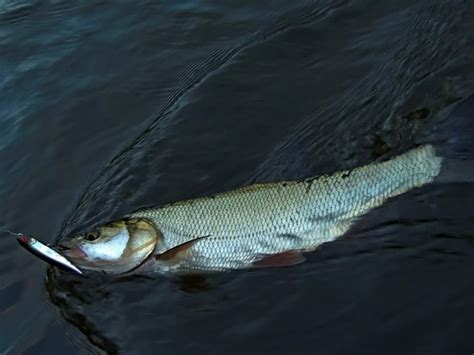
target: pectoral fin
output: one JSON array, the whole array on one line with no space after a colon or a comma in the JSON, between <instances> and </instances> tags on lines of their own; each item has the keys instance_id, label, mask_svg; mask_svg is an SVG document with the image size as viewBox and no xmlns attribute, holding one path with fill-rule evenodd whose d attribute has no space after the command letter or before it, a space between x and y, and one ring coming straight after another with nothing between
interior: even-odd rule
<instances>
[{"instance_id":1,"label":"pectoral fin","mask_svg":"<svg viewBox=\"0 0 474 355\"><path fill-rule=\"evenodd\" d=\"M188 256L191 249L194 244L200 240L209 236L205 236L203 237L197 238L184 243L174 247L168 250L161 254L155 256L156 260L171 262L171 263L180 261L184 259Z\"/></svg>"},{"instance_id":2,"label":"pectoral fin","mask_svg":"<svg viewBox=\"0 0 474 355\"><path fill-rule=\"evenodd\" d=\"M300 251L287 251L277 254L267 255L252 263L254 267L275 267L290 266L299 264L307 260L303 256Z\"/></svg>"}]
</instances>

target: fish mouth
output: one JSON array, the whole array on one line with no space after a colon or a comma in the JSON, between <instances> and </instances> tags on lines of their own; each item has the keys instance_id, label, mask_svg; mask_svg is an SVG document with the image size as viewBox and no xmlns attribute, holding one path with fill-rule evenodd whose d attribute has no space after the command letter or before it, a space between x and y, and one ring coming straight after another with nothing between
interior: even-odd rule
<instances>
[{"instance_id":1,"label":"fish mouth","mask_svg":"<svg viewBox=\"0 0 474 355\"><path fill-rule=\"evenodd\" d=\"M78 246L69 241L65 240L67 241L62 241L56 246L56 250L62 254L64 256L69 259L74 260L83 260L87 258L87 254Z\"/></svg>"}]
</instances>

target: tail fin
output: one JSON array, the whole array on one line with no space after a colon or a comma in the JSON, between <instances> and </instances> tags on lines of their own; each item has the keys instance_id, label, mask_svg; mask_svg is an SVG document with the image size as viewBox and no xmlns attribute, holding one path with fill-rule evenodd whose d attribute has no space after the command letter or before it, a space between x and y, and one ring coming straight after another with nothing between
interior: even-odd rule
<instances>
[{"instance_id":1,"label":"tail fin","mask_svg":"<svg viewBox=\"0 0 474 355\"><path fill-rule=\"evenodd\" d=\"M436 154L443 157L443 163L439 176L436 177L435 182L446 183L451 183L474 182L474 96L470 96L462 101L458 102L438 113L430 123L425 127L421 141L433 143L436 147Z\"/></svg>"},{"instance_id":2,"label":"tail fin","mask_svg":"<svg viewBox=\"0 0 474 355\"><path fill-rule=\"evenodd\" d=\"M470 183L474 182L474 161L470 160L465 160L449 158L443 161L442 167L439 175L435 178L434 182L441 183Z\"/></svg>"}]
</instances>

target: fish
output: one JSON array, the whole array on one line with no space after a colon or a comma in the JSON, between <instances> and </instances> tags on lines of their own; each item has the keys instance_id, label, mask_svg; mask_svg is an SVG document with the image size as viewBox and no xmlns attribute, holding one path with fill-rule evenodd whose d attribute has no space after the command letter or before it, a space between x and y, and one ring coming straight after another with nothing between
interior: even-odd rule
<instances>
[{"instance_id":1,"label":"fish","mask_svg":"<svg viewBox=\"0 0 474 355\"><path fill-rule=\"evenodd\" d=\"M96 271L117 275L136 273L157 273L165 275L225 271L254 268L292 266L305 261L303 253L314 251L323 243L330 242L345 234L356 221L372 209L381 205L388 199L431 182L440 174L443 158L437 154L434 146L428 144L420 146L386 161L373 163L353 169L296 181L284 181L252 185L210 196L175 202L132 212L121 219L98 226L87 232L76 235L61 244L64 255L82 270Z\"/></svg>"}]
</instances>

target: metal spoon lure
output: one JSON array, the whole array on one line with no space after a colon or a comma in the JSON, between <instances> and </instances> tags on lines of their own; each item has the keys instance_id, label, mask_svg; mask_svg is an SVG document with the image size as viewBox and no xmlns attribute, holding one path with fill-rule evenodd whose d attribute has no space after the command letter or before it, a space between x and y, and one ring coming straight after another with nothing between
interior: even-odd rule
<instances>
[{"instance_id":1,"label":"metal spoon lure","mask_svg":"<svg viewBox=\"0 0 474 355\"><path fill-rule=\"evenodd\" d=\"M82 275L82 271L74 265L67 259L62 255L51 247L46 245L42 243L36 239L30 236L24 235L21 233L15 233L8 231L3 231L15 236L16 236L19 244L27 250L47 263L55 265L75 272Z\"/></svg>"}]
</instances>

